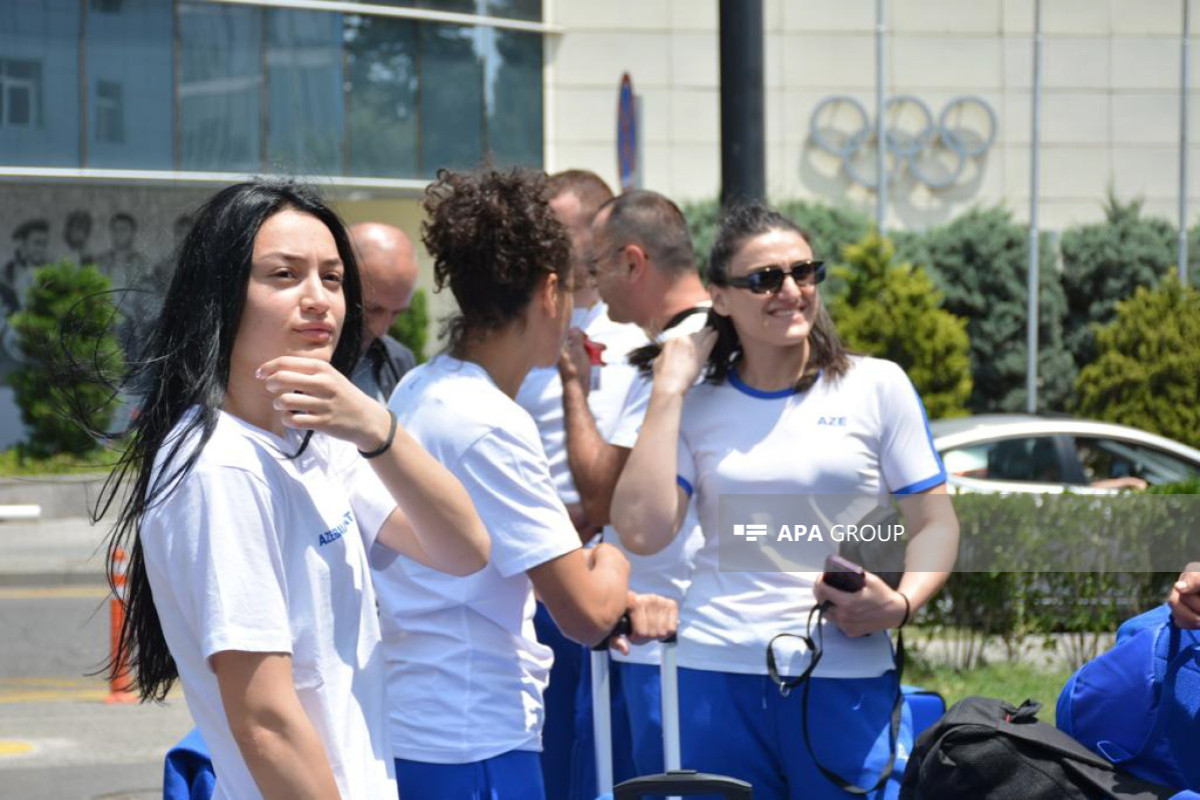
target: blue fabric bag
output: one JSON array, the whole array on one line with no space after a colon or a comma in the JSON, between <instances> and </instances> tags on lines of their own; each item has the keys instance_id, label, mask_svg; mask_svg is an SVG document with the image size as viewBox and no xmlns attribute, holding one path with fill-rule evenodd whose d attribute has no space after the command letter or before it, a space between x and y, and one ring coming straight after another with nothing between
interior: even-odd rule
<instances>
[{"instance_id":1,"label":"blue fabric bag","mask_svg":"<svg viewBox=\"0 0 1200 800\"><path fill-rule=\"evenodd\" d=\"M212 796L215 786L215 776L208 748L198 729L194 728L166 754L164 768L163 793L164 800L208 800Z\"/></svg>"},{"instance_id":2,"label":"blue fabric bag","mask_svg":"<svg viewBox=\"0 0 1200 800\"><path fill-rule=\"evenodd\" d=\"M1061 693L1057 705L1057 726L1064 732L1134 776L1169 786L1200 791L1200 631L1181 631L1172 621L1169 608L1165 605L1130 620L1119 627L1116 646L1074 672Z\"/></svg>"}]
</instances>

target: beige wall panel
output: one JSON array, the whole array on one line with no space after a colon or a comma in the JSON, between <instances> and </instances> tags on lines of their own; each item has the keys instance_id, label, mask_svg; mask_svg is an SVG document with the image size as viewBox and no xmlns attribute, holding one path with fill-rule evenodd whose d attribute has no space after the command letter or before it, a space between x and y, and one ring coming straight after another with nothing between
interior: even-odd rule
<instances>
[{"instance_id":1,"label":"beige wall panel","mask_svg":"<svg viewBox=\"0 0 1200 800\"><path fill-rule=\"evenodd\" d=\"M814 33L823 32L860 32L873 30L875 23L875 3L871 0L783 0L783 28L789 32Z\"/></svg>"},{"instance_id":2,"label":"beige wall panel","mask_svg":"<svg viewBox=\"0 0 1200 800\"><path fill-rule=\"evenodd\" d=\"M664 144L670 142L675 133L672 127L672 106L675 92L665 88L640 88L634 75L634 87L641 100L639 123L642 127L641 137L644 143ZM609 141L613 142L615 148L619 97L618 87L615 83L607 112L602 108L598 108L597 124L601 126L607 125L611 130Z\"/></svg>"},{"instance_id":3,"label":"beige wall panel","mask_svg":"<svg viewBox=\"0 0 1200 800\"><path fill-rule=\"evenodd\" d=\"M1108 0L1045 0L1042 4L1042 34L1097 35L1106 35L1110 33L1110 10ZM1034 0L1003 0L1003 30L1008 34L1032 34L1034 25Z\"/></svg>"},{"instance_id":4,"label":"beige wall panel","mask_svg":"<svg viewBox=\"0 0 1200 800\"><path fill-rule=\"evenodd\" d=\"M719 111L719 96L715 91L707 90L682 91L678 90L670 93L670 129L672 133L671 141L682 144L718 144L720 136Z\"/></svg>"},{"instance_id":5,"label":"beige wall panel","mask_svg":"<svg viewBox=\"0 0 1200 800\"><path fill-rule=\"evenodd\" d=\"M1132 145L1179 144L1179 95L1166 92L1152 92L1127 93L1112 94L1113 124L1113 141L1115 145Z\"/></svg>"},{"instance_id":6,"label":"beige wall panel","mask_svg":"<svg viewBox=\"0 0 1200 800\"><path fill-rule=\"evenodd\" d=\"M1172 198L1178 196L1178 170L1179 164L1178 147L1164 146L1144 146L1114 148L1112 155L1113 167L1113 187L1118 197L1124 200L1140 197Z\"/></svg>"},{"instance_id":7,"label":"beige wall panel","mask_svg":"<svg viewBox=\"0 0 1200 800\"><path fill-rule=\"evenodd\" d=\"M1000 39L993 37L951 37L905 36L895 38L890 42L893 90L914 92L926 88L945 88L979 90L988 90L1000 87L1003 77Z\"/></svg>"},{"instance_id":8,"label":"beige wall panel","mask_svg":"<svg viewBox=\"0 0 1200 800\"><path fill-rule=\"evenodd\" d=\"M617 85L622 73L628 71L632 75L635 86L666 86L669 82L669 60L664 36L660 34L636 33L571 33L564 37L558 50L555 66L555 81L558 86L596 87L600 88Z\"/></svg>"},{"instance_id":9,"label":"beige wall panel","mask_svg":"<svg viewBox=\"0 0 1200 800\"><path fill-rule=\"evenodd\" d=\"M783 69L783 83L788 89L815 87L827 88L830 94L873 91L875 79L875 51L874 36L867 34L787 34L782 41Z\"/></svg>"},{"instance_id":10,"label":"beige wall panel","mask_svg":"<svg viewBox=\"0 0 1200 800\"><path fill-rule=\"evenodd\" d=\"M586 89L564 88L556 91L554 107L554 123L555 138L560 144L608 142L615 140L616 117L618 98L618 83L614 81L611 89Z\"/></svg>"},{"instance_id":11,"label":"beige wall panel","mask_svg":"<svg viewBox=\"0 0 1200 800\"><path fill-rule=\"evenodd\" d=\"M1110 0L1113 33L1121 35L1157 34L1179 36L1182 26L1182 10L1180 0Z\"/></svg>"},{"instance_id":12,"label":"beige wall panel","mask_svg":"<svg viewBox=\"0 0 1200 800\"><path fill-rule=\"evenodd\" d=\"M718 25L718 5L717 0L670 0L670 7L671 23L674 30L703 30L716 32Z\"/></svg>"},{"instance_id":13,"label":"beige wall panel","mask_svg":"<svg viewBox=\"0 0 1200 800\"><path fill-rule=\"evenodd\" d=\"M1104 37L1045 36L1043 43L1043 88L1070 89L1091 88L1105 91L1109 88L1111 53L1109 39ZM1009 89L1030 89L1032 85L1032 38L1027 36L1011 36L1003 40L1004 82Z\"/></svg>"},{"instance_id":14,"label":"beige wall panel","mask_svg":"<svg viewBox=\"0 0 1200 800\"><path fill-rule=\"evenodd\" d=\"M1180 70L1180 50L1178 41L1167 37L1114 37L1111 41L1112 59L1111 88L1116 89L1151 89L1178 85Z\"/></svg>"},{"instance_id":15,"label":"beige wall panel","mask_svg":"<svg viewBox=\"0 0 1200 800\"><path fill-rule=\"evenodd\" d=\"M669 163L670 173L670 180L668 184L654 185L647 184L647 188L655 188L678 202L712 199L718 196L720 180L720 158L719 145L714 143L706 145L676 145L661 157Z\"/></svg>"},{"instance_id":16,"label":"beige wall panel","mask_svg":"<svg viewBox=\"0 0 1200 800\"><path fill-rule=\"evenodd\" d=\"M1002 0L971 0L967 2L960 0L902 0L887 4L891 15L888 21L889 28L897 33L969 34L974 33L995 34L1001 29L1003 8Z\"/></svg>"},{"instance_id":17,"label":"beige wall panel","mask_svg":"<svg viewBox=\"0 0 1200 800\"><path fill-rule=\"evenodd\" d=\"M670 28L672 17L672 0L604 0L600 2L581 2L577 0L562 0L553 4L554 22L572 30L607 30L614 31L645 30L664 31Z\"/></svg>"},{"instance_id":18,"label":"beige wall panel","mask_svg":"<svg viewBox=\"0 0 1200 800\"><path fill-rule=\"evenodd\" d=\"M671 83L677 87L698 87L716 89L719 85L719 56L717 36L715 32L709 33L675 33L669 39Z\"/></svg>"},{"instance_id":19,"label":"beige wall panel","mask_svg":"<svg viewBox=\"0 0 1200 800\"><path fill-rule=\"evenodd\" d=\"M1115 123L1112 118L1114 98L1106 93L1079 93L1048 91L1042 94L1041 125L1041 138L1043 145L1066 144L1105 145L1111 140ZM1029 145L1031 133L1031 92L1011 92L1005 96L1002 130L1005 141L1011 144Z\"/></svg>"},{"instance_id":20,"label":"beige wall panel","mask_svg":"<svg viewBox=\"0 0 1200 800\"><path fill-rule=\"evenodd\" d=\"M1044 200L1065 199L1102 202L1111 177L1108 149L1101 147L1064 146L1043 146L1041 150L1040 171L1040 195ZM1030 152L1028 146L1008 148L1004 158L1006 198L1028 197L1030 181ZM1026 206L1013 205L1013 209Z\"/></svg>"}]
</instances>

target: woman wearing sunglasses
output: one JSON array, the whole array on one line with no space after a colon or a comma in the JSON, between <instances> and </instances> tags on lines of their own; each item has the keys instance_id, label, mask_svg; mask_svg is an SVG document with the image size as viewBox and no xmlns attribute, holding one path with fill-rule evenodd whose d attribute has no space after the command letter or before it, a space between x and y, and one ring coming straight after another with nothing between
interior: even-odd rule
<instances>
[{"instance_id":1,"label":"woman wearing sunglasses","mask_svg":"<svg viewBox=\"0 0 1200 800\"><path fill-rule=\"evenodd\" d=\"M896 591L869 572L861 592L841 593L819 580L819 573L721 571L718 558L718 499L724 495L908 494L945 492L945 473L928 437L924 410L911 383L896 363L848 354L823 306L818 289L826 270L794 223L762 205L733 209L722 221L707 268L713 303L710 330L666 343L653 366L653 388L645 422L615 491L612 516L624 544L637 554L655 553L674 538L690 502L696 502L704 540L680 615L679 652L684 767L734 776L753 783L756 798L847 798L846 783L869 788L868 797L896 797L903 763L880 784L889 757L892 713L897 684L887 629L901 627L942 585L947 572L907 572ZM802 723L800 690L783 697L767 675L766 649L777 633L803 633L810 610L826 600L833 601L820 628L823 654L808 687L809 742ZM902 503L913 538L952 553L958 532L953 515L935 515L923 505ZM786 676L800 674L810 659L799 650L782 666ZM911 741L907 717L900 725L899 739Z\"/></svg>"}]
</instances>

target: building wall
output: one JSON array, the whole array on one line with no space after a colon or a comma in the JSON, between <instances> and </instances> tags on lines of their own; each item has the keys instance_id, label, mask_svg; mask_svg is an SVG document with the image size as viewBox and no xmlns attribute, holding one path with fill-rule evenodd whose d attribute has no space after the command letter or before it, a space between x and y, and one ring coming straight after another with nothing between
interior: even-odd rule
<instances>
[{"instance_id":1,"label":"building wall","mask_svg":"<svg viewBox=\"0 0 1200 800\"><path fill-rule=\"evenodd\" d=\"M1110 185L1121 198L1144 196L1148 210L1174 219L1177 213L1181 5L1179 0L1044 0L1041 223L1051 229L1102 218L1101 204ZM547 106L550 111L547 167L587 166L616 181L616 91L622 73L629 70L643 103L644 185L686 201L715 196L719 188L719 129L717 0L559 0L547 6L547 19L565 30L548 45ZM885 62L889 92L918 96L936 116L956 95L978 95L993 108L998 122L995 143L984 156L968 159L961 178L949 188L931 189L902 170L890 190L889 226L922 227L949 219L973 205L1005 204L1020 218L1028 218L1033 0L892 0L887 3L889 32ZM776 198L811 198L873 208L874 193L848 178L840 161L815 145L809 130L815 107L831 95L850 95L874 115L874 0L766 0L767 163L769 191ZM1190 203L1200 198L1200 56L1191 61L1193 96L1191 114ZM911 132L918 117L912 104L898 112L895 125ZM967 131L984 129L978 109L960 119ZM844 132L858 127L848 112L834 120ZM944 149L931 148L932 168L951 157Z\"/></svg>"}]
</instances>

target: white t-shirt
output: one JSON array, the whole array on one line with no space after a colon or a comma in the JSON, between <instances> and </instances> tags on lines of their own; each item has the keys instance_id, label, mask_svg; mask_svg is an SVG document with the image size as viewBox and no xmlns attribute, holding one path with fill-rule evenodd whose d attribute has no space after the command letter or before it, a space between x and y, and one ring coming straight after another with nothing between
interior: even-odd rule
<instances>
[{"instance_id":1,"label":"white t-shirt","mask_svg":"<svg viewBox=\"0 0 1200 800\"><path fill-rule=\"evenodd\" d=\"M590 340L607 346L602 355L604 366L592 366L592 382L588 397L588 404L601 435L607 437L617 422L630 386L638 374L625 360L629 352L648 342L644 332L635 325L615 323L608 317L606 304L599 302L588 309L574 309L571 324L585 333ZM534 418L545 451L556 490L564 503L577 503L580 499L568 464L562 385L557 366L532 369L518 392L516 402Z\"/></svg>"},{"instance_id":2,"label":"white t-shirt","mask_svg":"<svg viewBox=\"0 0 1200 800\"><path fill-rule=\"evenodd\" d=\"M581 545L565 508L555 491L533 419L495 385L483 367L442 355L406 375L388 403L406 430L462 483L488 529L492 544L489 565L469 577L452 577L400 556L372 560L379 599L388 671L389 726L394 757L430 763L459 764L481 760L514 750L541 750L542 698L552 660L552 650L537 641L533 625L535 601L527 570L577 549Z\"/></svg>"},{"instance_id":3,"label":"white t-shirt","mask_svg":"<svg viewBox=\"0 0 1200 800\"><path fill-rule=\"evenodd\" d=\"M187 705L211 752L217 779L215 798L257 798L261 796L231 734L209 657L221 651L290 653L296 692L324 747L343 798L396 797L386 738L384 662L366 551L396 503L352 445L315 433L299 458L286 458L299 449L302 438L293 432L284 440L224 412L194 467L163 500L145 513L140 533L146 567L163 632L180 674ZM178 439L181 421L160 453Z\"/></svg>"},{"instance_id":4,"label":"white t-shirt","mask_svg":"<svg viewBox=\"0 0 1200 800\"><path fill-rule=\"evenodd\" d=\"M881 359L853 357L848 373L836 384L821 376L808 392L759 392L742 384L735 373L722 385L698 384L687 393L682 414L679 448L680 485L693 494L704 538L681 613L679 663L690 668L766 675L766 645L776 633L802 633L813 602L812 585L821 573L745 573L718 569L718 502L721 495L760 494L903 494L923 491L945 482L945 473L930 437L924 409L914 387L898 365ZM894 665L886 632L850 639L829 622L824 629L825 654L814 674L820 677L871 677L883 674ZM807 664L807 653L791 638L776 647L780 670L795 676Z\"/></svg>"}]
</instances>

